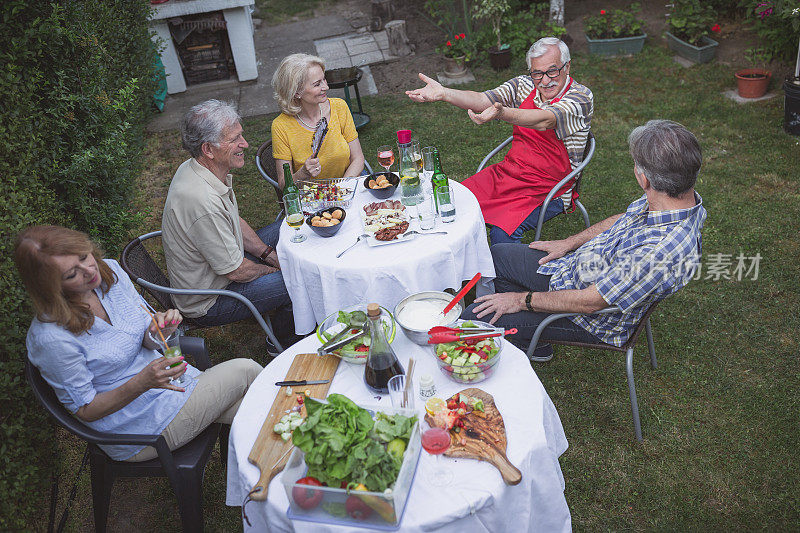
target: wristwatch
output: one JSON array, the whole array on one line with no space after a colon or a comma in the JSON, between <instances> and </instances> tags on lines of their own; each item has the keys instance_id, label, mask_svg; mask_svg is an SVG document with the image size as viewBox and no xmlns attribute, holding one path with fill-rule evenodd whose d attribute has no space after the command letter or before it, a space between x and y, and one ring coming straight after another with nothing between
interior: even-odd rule
<instances>
[{"instance_id":1,"label":"wristwatch","mask_svg":"<svg viewBox=\"0 0 800 533\"><path fill-rule=\"evenodd\" d=\"M533 293L533 291L529 291L526 295L525 299L525 303L527 310L532 311L534 311L531 304L531 300Z\"/></svg>"},{"instance_id":2,"label":"wristwatch","mask_svg":"<svg viewBox=\"0 0 800 533\"><path fill-rule=\"evenodd\" d=\"M267 257L273 250L272 246L267 245L267 247L263 253L259 256L259 259L264 263L266 263Z\"/></svg>"}]
</instances>

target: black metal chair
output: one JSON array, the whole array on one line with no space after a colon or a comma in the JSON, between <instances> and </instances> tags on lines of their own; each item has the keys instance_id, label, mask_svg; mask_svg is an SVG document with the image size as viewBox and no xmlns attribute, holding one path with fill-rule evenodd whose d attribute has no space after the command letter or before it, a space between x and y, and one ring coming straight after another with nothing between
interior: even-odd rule
<instances>
[{"instance_id":1,"label":"black metal chair","mask_svg":"<svg viewBox=\"0 0 800 533\"><path fill-rule=\"evenodd\" d=\"M263 179L269 183L275 190L279 213L276 217L276 222L285 216L282 200L283 193L275 174L277 170L274 158L272 152L272 140L268 140L261 145L257 151L255 158L256 167ZM365 169L371 174L374 172L365 158Z\"/></svg>"},{"instance_id":2,"label":"black metal chair","mask_svg":"<svg viewBox=\"0 0 800 533\"><path fill-rule=\"evenodd\" d=\"M643 330L646 336L652 369L657 369L657 363L651 325L649 319L658 302L649 307L631 336L624 345L620 347L601 342L597 343L590 343L547 339L543 334L545 328L551 323L562 318L581 315L583 313L561 313L550 315L541 322L535 331L527 350L527 355L530 360L536 362L549 361L554 356L542 357L535 357L533 353L538 343L540 338L550 344L567 345L588 348L624 352L626 356L626 370L634 427L635 436L638 441L642 441L641 427L633 373L633 356L635 344ZM621 309L617 306L611 306L590 314L598 314L621 313Z\"/></svg>"},{"instance_id":3,"label":"black metal chair","mask_svg":"<svg viewBox=\"0 0 800 533\"><path fill-rule=\"evenodd\" d=\"M542 205L536 229L534 240L539 240L547 208L559 190L571 180L575 179L573 190L580 193L581 178L583 170L593 157L596 146L596 142L594 134L590 131L587 139L582 162L554 186L549 192ZM478 166L476 173L481 171L487 164L491 158L497 154L513 140L513 136L509 136L485 157ZM574 204L581 213L587 228L591 225L588 213L579 199L575 199Z\"/></svg>"},{"instance_id":4,"label":"black metal chair","mask_svg":"<svg viewBox=\"0 0 800 533\"><path fill-rule=\"evenodd\" d=\"M222 289L218 290L206 289L177 289L170 286L169 279L152 258L144 245L145 240L161 237L162 231L154 231L136 238L127 244L123 250L120 262L125 271L133 281L144 288L149 294L155 298L164 309L175 308L170 295L174 294L197 295L216 295L235 298L248 307L255 319L262 328L272 344L279 352L283 351L282 346L274 334L269 316L262 316L249 299L235 292ZM207 327L185 316L183 323L187 329L198 329Z\"/></svg>"},{"instance_id":5,"label":"black metal chair","mask_svg":"<svg viewBox=\"0 0 800 533\"><path fill-rule=\"evenodd\" d=\"M113 434L101 432L91 428L75 417L61 404L52 388L42 377L38 369L26 359L25 366L26 377L36 397L58 424L71 433L87 442L90 463L95 530L103 533L106 529L111 491L115 479L122 477L167 477L177 498L183 531L203 531L202 487L203 473L219 434L222 463L227 464L228 428L221 433L221 424L212 424L192 441L174 451L170 451L163 436L138 434ZM136 463L112 460L99 448L101 444L154 446L159 458ZM181 337L181 352L192 357L198 369L205 370L211 366L203 338Z\"/></svg>"}]
</instances>

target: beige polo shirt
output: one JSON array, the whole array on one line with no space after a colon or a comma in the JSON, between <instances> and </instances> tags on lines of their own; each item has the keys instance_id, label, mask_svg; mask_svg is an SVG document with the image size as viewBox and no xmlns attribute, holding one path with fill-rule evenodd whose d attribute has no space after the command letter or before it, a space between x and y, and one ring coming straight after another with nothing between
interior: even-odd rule
<instances>
[{"instance_id":1,"label":"beige polo shirt","mask_svg":"<svg viewBox=\"0 0 800 533\"><path fill-rule=\"evenodd\" d=\"M225 185L209 170L192 158L181 164L171 181L162 217L162 240L170 283L174 288L224 289L231 281L224 276L240 266L244 257L244 247L237 202L232 186L232 176L228 174ZM183 295L171 295L180 312L191 318L203 316L214 304L218 296Z\"/></svg>"}]
</instances>

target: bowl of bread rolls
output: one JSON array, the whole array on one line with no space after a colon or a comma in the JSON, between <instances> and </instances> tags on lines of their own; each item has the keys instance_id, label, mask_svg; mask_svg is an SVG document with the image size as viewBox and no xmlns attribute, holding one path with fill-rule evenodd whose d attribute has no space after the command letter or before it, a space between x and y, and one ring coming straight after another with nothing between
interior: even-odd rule
<instances>
[{"instance_id":1,"label":"bowl of bread rolls","mask_svg":"<svg viewBox=\"0 0 800 533\"><path fill-rule=\"evenodd\" d=\"M379 172L368 175L365 179L364 184L365 188L371 192L377 199L387 199L393 195L399 184L400 180L398 176L391 172Z\"/></svg>"},{"instance_id":2,"label":"bowl of bread rolls","mask_svg":"<svg viewBox=\"0 0 800 533\"><path fill-rule=\"evenodd\" d=\"M313 215L306 218L306 223L314 232L322 237L330 237L336 234L339 230L346 217L346 211L341 207L329 207L331 208L322 209L314 213Z\"/></svg>"}]
</instances>

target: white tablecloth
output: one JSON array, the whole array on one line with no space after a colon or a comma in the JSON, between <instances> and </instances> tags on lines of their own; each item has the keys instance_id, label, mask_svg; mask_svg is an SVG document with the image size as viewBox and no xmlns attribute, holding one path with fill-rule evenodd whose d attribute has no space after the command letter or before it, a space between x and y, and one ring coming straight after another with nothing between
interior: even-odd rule
<instances>
[{"instance_id":1,"label":"white tablecloth","mask_svg":"<svg viewBox=\"0 0 800 533\"><path fill-rule=\"evenodd\" d=\"M475 460L441 457L440 461L454 472L454 479L450 486L443 488L432 487L427 483L425 474L434 464L435 458L422 450L417 472L400 526L402 531L434 531L460 533L481 531L517 533L527 531L555 532L571 530L571 517L564 495L564 481L557 458L568 448L559 415L524 354L505 340L504 347L494 375L476 386L493 395L496 405L504 419L508 440L507 457L522 473L522 482L515 486L506 486L495 466ZM296 353L315 352L320 343L313 337L308 337L291 347L269 364L250 387L233 422L230 435L227 474L227 505L239 507L259 477L259 469L247 459L278 390L274 383L284 378ZM252 526L244 525L244 531L357 532L365 529L290 520L286 515L289 503L278 473L269 485L267 502L249 502L245 508ZM445 398L467 387L453 382L440 373L429 347L414 345L400 331L392 346L405 368L411 355L416 359L415 388L420 375L431 374L436 382L437 396ZM363 381L363 366L341 362L328 392L345 394L357 403L372 405L391 404L388 395L376 400L368 391ZM416 401L420 417L424 417L424 406L417 396Z\"/></svg>"},{"instance_id":2,"label":"white tablecloth","mask_svg":"<svg viewBox=\"0 0 800 533\"><path fill-rule=\"evenodd\" d=\"M448 235L417 235L413 240L372 247L362 240L338 260L336 255L354 242L363 232L361 218L362 206L377 200L363 185L362 177L341 229L334 237L326 238L320 237L304 224L300 231L308 237L303 243L290 243L293 230L283 223L277 251L285 283L292 301L296 332L301 335L309 333L330 314L353 304L376 302L390 310L405 297L416 292L461 287L462 281L471 279L477 271L483 275L478 288L478 295L492 292L490 281L496 276L486 235L485 224L477 200L469 190L458 182L450 181L455 194L457 215L455 222L444 224L437 218L435 229L428 231L447 231ZM409 229L419 229L418 222L414 217ZM392 197L399 200L399 191ZM416 207L409 210L416 215Z\"/></svg>"}]
</instances>

